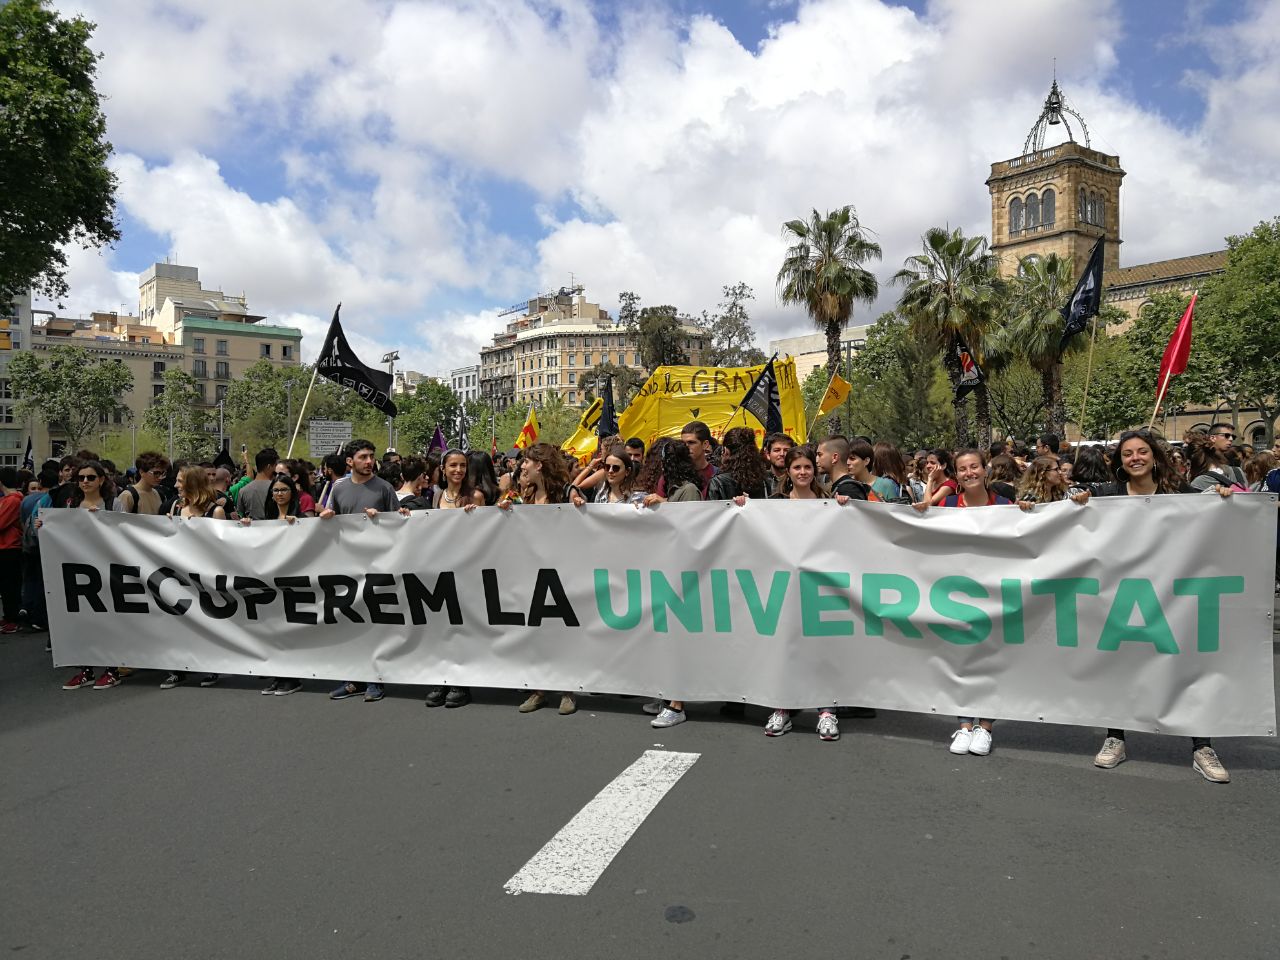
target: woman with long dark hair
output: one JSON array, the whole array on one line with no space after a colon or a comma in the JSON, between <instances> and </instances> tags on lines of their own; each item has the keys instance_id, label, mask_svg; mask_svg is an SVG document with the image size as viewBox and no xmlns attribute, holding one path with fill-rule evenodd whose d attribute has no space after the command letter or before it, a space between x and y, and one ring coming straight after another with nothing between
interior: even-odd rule
<instances>
[{"instance_id":1,"label":"woman with long dark hair","mask_svg":"<svg viewBox=\"0 0 1280 960\"><path fill-rule=\"evenodd\" d=\"M918 498L910 480L908 468L902 454L896 446L884 441L878 441L873 446L872 472L884 482L881 495L885 502L904 504L914 503Z\"/></svg>"},{"instance_id":2,"label":"woman with long dark hair","mask_svg":"<svg viewBox=\"0 0 1280 960\"><path fill-rule=\"evenodd\" d=\"M484 505L492 506L496 503L500 494L497 477L491 457L486 451L472 450L467 454L468 468L468 480L472 489L480 492L484 499Z\"/></svg>"},{"instance_id":3,"label":"woman with long dark hair","mask_svg":"<svg viewBox=\"0 0 1280 960\"><path fill-rule=\"evenodd\" d=\"M687 446L677 439L662 437L654 444L646 458L638 480L638 485L647 492L643 502L645 506L655 506L665 502L689 502L701 500L700 477L694 465Z\"/></svg>"},{"instance_id":4,"label":"woman with long dark hair","mask_svg":"<svg viewBox=\"0 0 1280 960\"><path fill-rule=\"evenodd\" d=\"M472 485L470 477L470 464L466 453L458 449L449 449L444 453L441 463L443 479L434 496L433 506L438 509L463 509L469 506L485 506L485 494Z\"/></svg>"},{"instance_id":5,"label":"woman with long dark hair","mask_svg":"<svg viewBox=\"0 0 1280 960\"><path fill-rule=\"evenodd\" d=\"M1193 492L1192 488L1181 478L1172 462L1166 442L1148 428L1122 432L1112 458L1113 482L1095 485L1090 491L1096 496L1150 496ZM1210 782L1229 783L1229 774L1217 756L1209 738L1192 737L1192 768ZM1111 728L1094 759L1094 766L1105 769L1114 768L1127 759L1125 730ZM1223 496L1231 496L1231 488L1219 485L1215 490Z\"/></svg>"},{"instance_id":6,"label":"woman with long dark hair","mask_svg":"<svg viewBox=\"0 0 1280 960\"><path fill-rule=\"evenodd\" d=\"M707 500L727 500L743 497L767 499L770 480L766 463L756 443L755 431L748 427L735 427L726 432L722 440L722 455L719 472L709 482Z\"/></svg>"},{"instance_id":7,"label":"woman with long dark hair","mask_svg":"<svg viewBox=\"0 0 1280 960\"><path fill-rule=\"evenodd\" d=\"M950 451L938 447L927 454L925 464L926 487L922 501L928 505L937 505L947 498L958 494L958 485Z\"/></svg>"},{"instance_id":8,"label":"woman with long dark hair","mask_svg":"<svg viewBox=\"0 0 1280 960\"><path fill-rule=\"evenodd\" d=\"M76 488L65 502L65 508L82 509L93 512L113 510L115 501L113 484L104 465L96 459L76 460L76 469L72 475ZM73 677L63 684L62 690L75 690L86 688L100 690L114 687L120 683L120 677L117 667L106 667L96 681L94 667L84 666ZM35 522L38 528L42 523L38 517Z\"/></svg>"},{"instance_id":9,"label":"woman with long dark hair","mask_svg":"<svg viewBox=\"0 0 1280 960\"><path fill-rule=\"evenodd\" d=\"M1084 488L1090 485L1108 482L1112 477L1105 450L1101 445L1081 445L1077 448L1070 480L1073 485Z\"/></svg>"},{"instance_id":10,"label":"woman with long dark hair","mask_svg":"<svg viewBox=\"0 0 1280 960\"><path fill-rule=\"evenodd\" d=\"M639 468L628 455L625 446L619 443L610 448L599 461L599 470L603 477L603 482L599 483L592 489L584 491L572 486L569 501L578 507L589 501L584 494L590 494L594 503L639 503L643 498L643 492L635 487Z\"/></svg>"}]
</instances>

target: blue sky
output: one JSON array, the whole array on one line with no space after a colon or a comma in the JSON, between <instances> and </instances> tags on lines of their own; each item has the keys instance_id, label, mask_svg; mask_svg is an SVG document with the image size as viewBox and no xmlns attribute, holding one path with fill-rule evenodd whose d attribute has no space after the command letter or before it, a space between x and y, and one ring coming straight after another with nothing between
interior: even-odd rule
<instances>
[{"instance_id":1,"label":"blue sky","mask_svg":"<svg viewBox=\"0 0 1280 960\"><path fill-rule=\"evenodd\" d=\"M370 353L396 347L414 368L440 374L467 362L500 325L496 310L575 277L609 310L624 288L695 313L715 306L721 286L745 279L758 293L753 313L761 341L808 331L804 315L776 304L772 282L782 247L779 224L810 209L853 203L884 247L883 283L936 222L987 233L991 214L984 181L991 162L1017 155L1056 69L1066 97L1087 119L1095 148L1120 155L1128 174L1121 199L1123 264L1201 252L1279 211L1280 128L1273 105L1280 94L1280 3L1185 0L963 0L651 1L616 5L575 0L236 0L58 0L60 9L92 18L120 187L121 244L102 255L74 252L68 314L136 304L136 274L165 257L199 267L205 284L248 295L252 307L305 331L304 356L314 351L337 299L356 344ZM860 321L893 304L888 287Z\"/></svg>"}]
</instances>

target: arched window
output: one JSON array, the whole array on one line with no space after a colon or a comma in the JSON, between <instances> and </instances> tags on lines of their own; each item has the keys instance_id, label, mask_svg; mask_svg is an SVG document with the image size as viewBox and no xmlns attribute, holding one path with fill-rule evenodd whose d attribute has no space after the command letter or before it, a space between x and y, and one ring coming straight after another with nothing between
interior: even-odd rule
<instances>
[{"instance_id":1,"label":"arched window","mask_svg":"<svg viewBox=\"0 0 1280 960\"><path fill-rule=\"evenodd\" d=\"M1105 226L1105 194L1098 194L1096 202L1096 208L1095 212L1096 218L1095 223L1101 226Z\"/></svg>"},{"instance_id":2,"label":"arched window","mask_svg":"<svg viewBox=\"0 0 1280 960\"><path fill-rule=\"evenodd\" d=\"M1025 207L1026 225L1028 230L1036 228L1040 222L1040 209L1039 198L1037 194L1033 192L1028 195L1025 201Z\"/></svg>"},{"instance_id":3,"label":"arched window","mask_svg":"<svg viewBox=\"0 0 1280 960\"><path fill-rule=\"evenodd\" d=\"M1097 210L1098 198L1096 192L1090 192L1087 204L1087 222L1094 224L1098 224Z\"/></svg>"},{"instance_id":4,"label":"arched window","mask_svg":"<svg viewBox=\"0 0 1280 960\"><path fill-rule=\"evenodd\" d=\"M1041 223L1047 227L1053 225L1055 218L1056 194L1052 188L1048 188L1043 193L1041 199Z\"/></svg>"},{"instance_id":5,"label":"arched window","mask_svg":"<svg viewBox=\"0 0 1280 960\"><path fill-rule=\"evenodd\" d=\"M1085 188L1082 186L1079 188L1078 199L1077 219L1081 222L1087 222L1087 204Z\"/></svg>"},{"instance_id":6,"label":"arched window","mask_svg":"<svg viewBox=\"0 0 1280 960\"><path fill-rule=\"evenodd\" d=\"M1016 197L1011 200L1009 208L1009 228L1011 233L1018 233L1022 231L1024 227L1024 206L1023 201Z\"/></svg>"}]
</instances>

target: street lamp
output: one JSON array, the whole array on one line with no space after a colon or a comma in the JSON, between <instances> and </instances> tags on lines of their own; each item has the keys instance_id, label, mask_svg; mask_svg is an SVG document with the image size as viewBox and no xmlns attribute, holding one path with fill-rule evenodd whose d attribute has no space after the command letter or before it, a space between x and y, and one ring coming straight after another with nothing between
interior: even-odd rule
<instances>
[{"instance_id":1,"label":"street lamp","mask_svg":"<svg viewBox=\"0 0 1280 960\"><path fill-rule=\"evenodd\" d=\"M392 392L394 392L394 371L395 361L400 360L398 351L393 350L383 355L382 362L388 363L388 372L391 377L392 383ZM388 438L387 450L395 449L393 432L394 428L393 417L387 416Z\"/></svg>"},{"instance_id":2,"label":"street lamp","mask_svg":"<svg viewBox=\"0 0 1280 960\"><path fill-rule=\"evenodd\" d=\"M294 385L291 380L287 380L284 385L286 394L287 410L287 425L293 423L292 416L292 409L291 392Z\"/></svg>"}]
</instances>

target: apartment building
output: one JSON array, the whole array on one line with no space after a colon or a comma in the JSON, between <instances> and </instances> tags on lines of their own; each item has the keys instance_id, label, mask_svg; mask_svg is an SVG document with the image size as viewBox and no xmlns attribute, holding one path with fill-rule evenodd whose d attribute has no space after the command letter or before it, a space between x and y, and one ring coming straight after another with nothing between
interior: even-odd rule
<instances>
[{"instance_id":1,"label":"apartment building","mask_svg":"<svg viewBox=\"0 0 1280 960\"><path fill-rule=\"evenodd\" d=\"M545 403L553 394L560 394L570 405L582 404L585 385L580 376L604 361L646 373L641 363L637 339L618 324L597 304L588 302L581 293L562 291L558 294L531 299L525 314L508 323L505 330L495 335L492 344L481 349L479 397L500 410L514 403L522 406ZM692 364L700 364L705 345L705 332L694 325L685 325L683 346Z\"/></svg>"},{"instance_id":2,"label":"apartment building","mask_svg":"<svg viewBox=\"0 0 1280 960\"><path fill-rule=\"evenodd\" d=\"M453 392L463 404L468 401L478 399L480 395L480 364L474 364L450 370L450 383Z\"/></svg>"}]
</instances>

